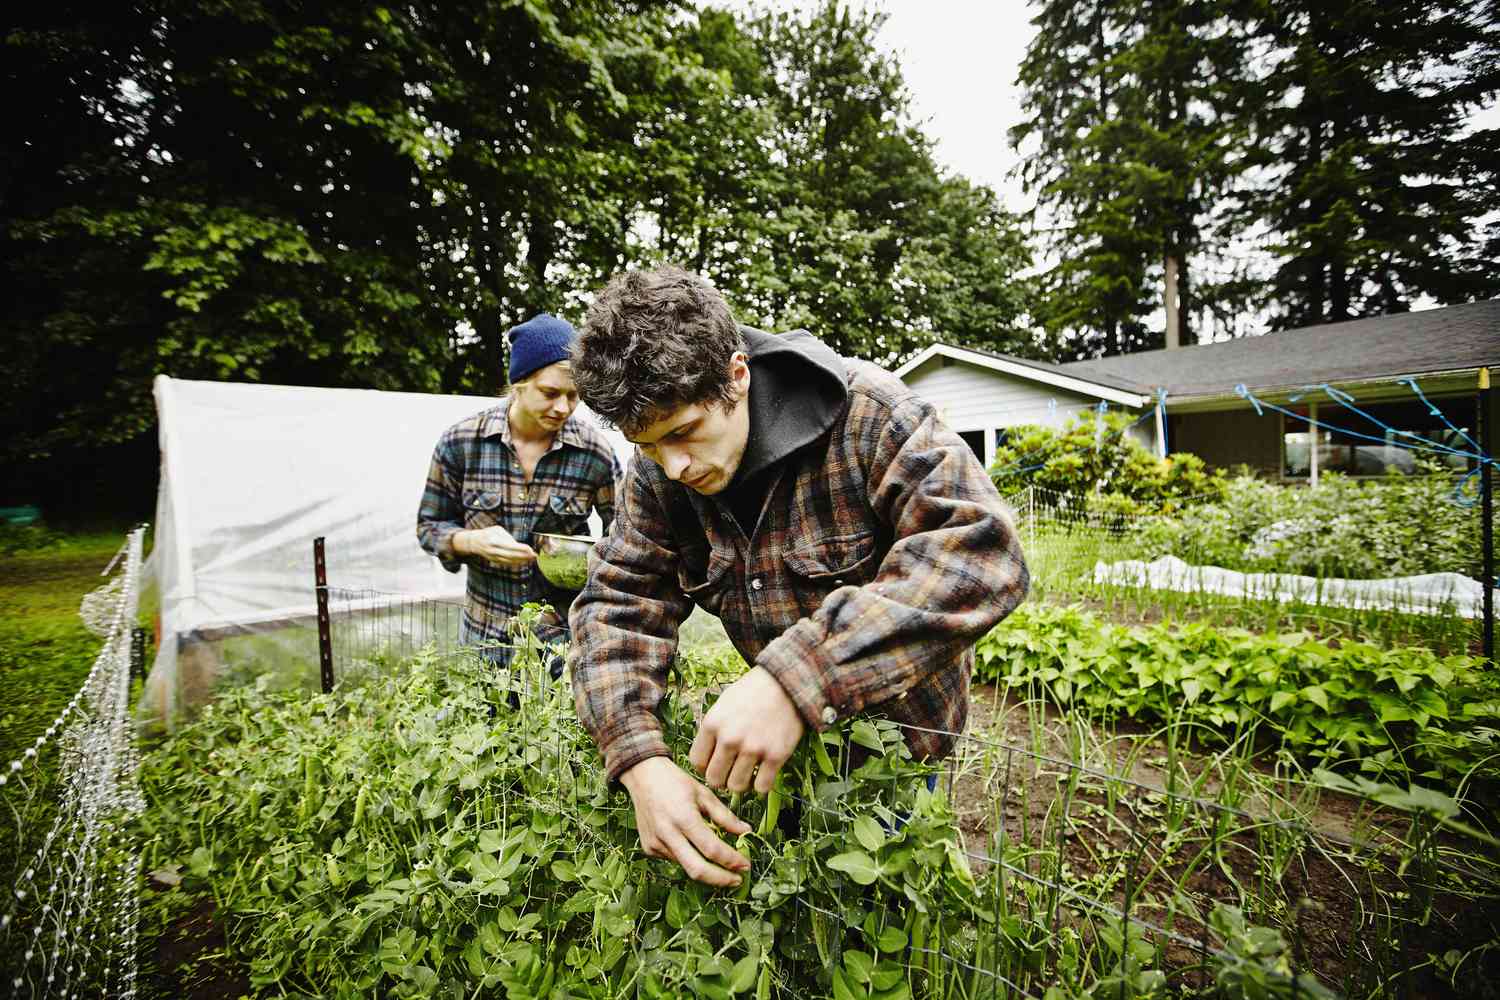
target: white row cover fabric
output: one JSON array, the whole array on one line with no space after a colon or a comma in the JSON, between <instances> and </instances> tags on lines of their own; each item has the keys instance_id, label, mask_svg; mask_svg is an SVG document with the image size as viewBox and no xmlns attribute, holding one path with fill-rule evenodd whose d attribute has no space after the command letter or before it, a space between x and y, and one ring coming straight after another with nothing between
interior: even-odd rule
<instances>
[{"instance_id":1,"label":"white row cover fabric","mask_svg":"<svg viewBox=\"0 0 1500 1000\"><path fill-rule=\"evenodd\" d=\"M1110 563L1097 561L1093 574L1094 583L1186 592L1209 592L1228 596L1332 606L1414 613L1433 613L1447 611L1470 619L1483 615L1483 584L1460 574L1442 573L1372 580L1326 579L1291 574L1257 573L1248 574L1210 566L1193 566L1174 556L1164 556L1153 561L1128 560ZM1500 607L1500 591L1496 592L1496 604Z\"/></svg>"},{"instance_id":2,"label":"white row cover fabric","mask_svg":"<svg viewBox=\"0 0 1500 1000\"><path fill-rule=\"evenodd\" d=\"M450 574L420 548L415 535L416 515L434 447L444 428L497 402L483 397L176 380L159 375L154 382L162 460L151 566L159 596L161 645L147 684L143 708L160 718L170 718L178 703L178 644L198 637L273 630L280 624L316 620L312 540L324 536L329 585L420 599L462 599L465 573ZM608 431L624 462L633 448L618 432Z\"/></svg>"}]
</instances>

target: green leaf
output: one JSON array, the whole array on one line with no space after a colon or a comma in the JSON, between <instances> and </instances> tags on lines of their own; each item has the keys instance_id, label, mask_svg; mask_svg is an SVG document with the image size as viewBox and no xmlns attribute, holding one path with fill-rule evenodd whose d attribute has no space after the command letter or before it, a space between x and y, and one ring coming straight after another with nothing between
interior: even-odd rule
<instances>
[{"instance_id":1,"label":"green leaf","mask_svg":"<svg viewBox=\"0 0 1500 1000\"><path fill-rule=\"evenodd\" d=\"M873 957L867 953L854 949L850 949L843 954L845 968L852 980L861 983L866 983L870 982L874 961Z\"/></svg>"},{"instance_id":2,"label":"green leaf","mask_svg":"<svg viewBox=\"0 0 1500 1000\"><path fill-rule=\"evenodd\" d=\"M673 889L669 896L665 911L666 920L673 929L679 930L686 926L690 918L691 910L690 903L685 892L680 889Z\"/></svg>"},{"instance_id":3,"label":"green leaf","mask_svg":"<svg viewBox=\"0 0 1500 1000\"><path fill-rule=\"evenodd\" d=\"M832 973L832 979L833 993L835 1000L867 1000L868 994L862 985L851 980L848 975L842 967L835 967Z\"/></svg>"},{"instance_id":4,"label":"green leaf","mask_svg":"<svg viewBox=\"0 0 1500 1000\"><path fill-rule=\"evenodd\" d=\"M1317 705L1325 712L1329 710L1329 703L1325 689L1319 685L1310 685L1301 689L1299 694L1303 697Z\"/></svg>"},{"instance_id":5,"label":"green leaf","mask_svg":"<svg viewBox=\"0 0 1500 1000\"><path fill-rule=\"evenodd\" d=\"M855 818L851 825L853 834L858 843L868 851L872 853L878 852L885 843L886 837L878 822L868 814L861 814Z\"/></svg>"},{"instance_id":6,"label":"green leaf","mask_svg":"<svg viewBox=\"0 0 1500 1000\"><path fill-rule=\"evenodd\" d=\"M856 882L862 885L871 885L879 878L880 869L869 855L860 851L850 851L838 855L827 861L827 867L847 874Z\"/></svg>"},{"instance_id":7,"label":"green leaf","mask_svg":"<svg viewBox=\"0 0 1500 1000\"><path fill-rule=\"evenodd\" d=\"M878 752L884 752L884 745L875 726L867 720L861 718L853 721L850 731L850 735L853 742L868 749Z\"/></svg>"},{"instance_id":8,"label":"green leaf","mask_svg":"<svg viewBox=\"0 0 1500 1000\"><path fill-rule=\"evenodd\" d=\"M731 993L738 994L750 989L755 983L758 971L758 958L752 954L742 958L735 963L729 975L727 984Z\"/></svg>"}]
</instances>

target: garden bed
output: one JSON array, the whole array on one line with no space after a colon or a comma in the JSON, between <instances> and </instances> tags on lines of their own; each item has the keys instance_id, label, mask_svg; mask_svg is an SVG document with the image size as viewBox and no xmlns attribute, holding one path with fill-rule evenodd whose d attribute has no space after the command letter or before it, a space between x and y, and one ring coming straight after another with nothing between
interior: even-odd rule
<instances>
[{"instance_id":1,"label":"garden bed","mask_svg":"<svg viewBox=\"0 0 1500 1000\"><path fill-rule=\"evenodd\" d=\"M1247 976L1275 995L1313 995L1314 980L1290 978L1312 970L1326 984L1376 996L1378 978L1424 964L1436 945L1466 972L1491 970L1480 936L1493 933L1493 897L1438 878L1458 850L1486 877L1491 863L1458 838L1418 830L1419 846L1398 813L1367 810L1326 792L1311 804L1306 785L1224 754L1196 754L1144 727L1094 728L1038 702L1007 702L993 687L976 687L970 730L942 795L927 803L915 789L920 770L900 761L895 730L844 727L825 771L802 750L791 766L788 816L751 845L756 877L742 901L691 886L674 866L640 856L626 799L599 783L596 754L573 722L565 690L502 723L483 714L499 700L429 661L397 687L377 677L333 697L235 692L148 763L150 864L182 874L184 888L155 894L174 940L203 923L206 894L228 930L228 961L212 938L200 954L225 984L247 974L260 988L340 995L422 995L436 981L504 984L514 998L550 975L590 997L625 988L714 997L765 966L771 996L966 996L1002 981L1036 997L1057 982L1097 992L1121 980L1187 994L1216 979L1227 996L1245 995ZM1454 973L1429 966L1401 981L1410 996L1442 996ZM841 754L854 745L882 747L880 767L845 780ZM475 885L513 865L508 896L489 901ZM582 935L609 969L546 942ZM176 980L166 968L156 974L165 994L203 979L201 970ZM513 861L510 834L536 836L534 853ZM630 928L622 952L597 935L605 927ZM395 883L406 903L393 910L375 902ZM533 914L543 935L530 943L515 929ZM936 947L896 946L920 928ZM676 714L672 740L691 733L691 716ZM746 800L740 814L757 824L762 802ZM914 906L925 906L936 922L912 926ZM755 927L775 923L774 950ZM714 658L687 671L728 668Z\"/></svg>"},{"instance_id":2,"label":"garden bed","mask_svg":"<svg viewBox=\"0 0 1500 1000\"><path fill-rule=\"evenodd\" d=\"M1143 919L1163 928L1187 899L1203 910L1216 901L1238 905L1255 922L1282 926L1290 947L1287 960L1352 995L1382 996L1397 979L1406 997L1453 997L1457 966L1487 983L1500 979L1500 888L1495 851L1421 817L1313 784L1273 763L1236 754L1192 752L1170 745L1160 728L1127 722L1109 729L1087 725L1052 704L1028 701L993 685L975 686L967 740L947 771L945 784L977 875L990 878L999 833L1010 847L1008 879L1028 885L1039 900L1032 917L1059 925L1078 916L1063 892L1045 892L1047 882L1088 890L1090 898L1123 910L1132 896ZM1204 951L1189 940L1167 940L1167 961L1191 988L1201 979Z\"/></svg>"}]
</instances>

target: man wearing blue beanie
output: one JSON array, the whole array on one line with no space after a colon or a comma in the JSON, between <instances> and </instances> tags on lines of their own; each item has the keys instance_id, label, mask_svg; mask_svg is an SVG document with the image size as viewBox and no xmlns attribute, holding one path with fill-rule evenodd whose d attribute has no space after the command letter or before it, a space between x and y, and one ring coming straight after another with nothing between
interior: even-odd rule
<instances>
[{"instance_id":1,"label":"man wearing blue beanie","mask_svg":"<svg viewBox=\"0 0 1500 1000\"><path fill-rule=\"evenodd\" d=\"M509 392L495 405L448 428L437 443L418 513L418 542L452 573L468 566L467 597L462 626L462 641L480 646L491 661L507 666L510 652L507 624L526 602L546 603L556 610L537 631L543 641L567 641L566 614L577 593L552 586L537 570L533 538L541 532L587 536L589 511L597 511L607 532L613 522L615 484L621 472L612 446L599 427L574 413L579 401L568 362L577 331L567 322L544 312L510 330ZM553 660L553 677L560 675L561 659Z\"/></svg>"}]
</instances>

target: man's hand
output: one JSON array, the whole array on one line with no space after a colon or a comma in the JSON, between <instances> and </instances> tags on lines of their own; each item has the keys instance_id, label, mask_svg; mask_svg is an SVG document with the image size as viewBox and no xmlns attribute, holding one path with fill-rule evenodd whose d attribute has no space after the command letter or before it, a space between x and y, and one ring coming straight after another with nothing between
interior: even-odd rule
<instances>
[{"instance_id":1,"label":"man's hand","mask_svg":"<svg viewBox=\"0 0 1500 1000\"><path fill-rule=\"evenodd\" d=\"M632 796L642 848L648 856L675 860L691 878L711 886L732 887L739 885L742 873L749 870L749 862L715 834L705 821L705 817L732 834L739 835L751 829L712 793L665 756L645 759L622 774L620 779Z\"/></svg>"},{"instance_id":2,"label":"man's hand","mask_svg":"<svg viewBox=\"0 0 1500 1000\"><path fill-rule=\"evenodd\" d=\"M689 755L689 762L702 773L709 788L726 788L735 793L749 789L753 778L756 793L768 794L778 773L796 747L805 726L793 702L771 674L757 666L727 688L703 718Z\"/></svg>"},{"instance_id":3,"label":"man's hand","mask_svg":"<svg viewBox=\"0 0 1500 1000\"><path fill-rule=\"evenodd\" d=\"M514 568L521 568L535 561L538 556L530 546L520 543L505 529L497 524L486 528L459 531L453 537L452 544L456 554L479 557L492 565Z\"/></svg>"}]
</instances>

